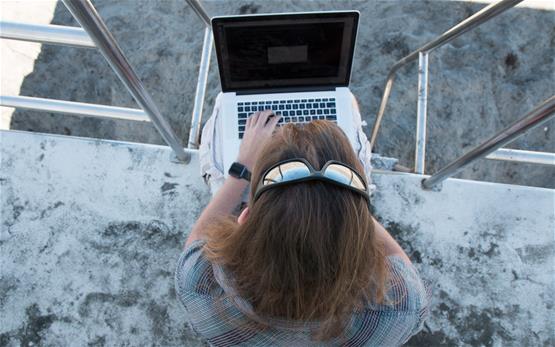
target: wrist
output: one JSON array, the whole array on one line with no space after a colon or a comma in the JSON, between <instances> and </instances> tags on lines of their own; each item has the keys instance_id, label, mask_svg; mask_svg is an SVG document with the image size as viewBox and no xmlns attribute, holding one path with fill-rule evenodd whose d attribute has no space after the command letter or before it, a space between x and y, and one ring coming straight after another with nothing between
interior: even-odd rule
<instances>
[{"instance_id":1,"label":"wrist","mask_svg":"<svg viewBox=\"0 0 555 347\"><path fill-rule=\"evenodd\" d=\"M230 175L226 180L232 182L233 182L234 185L247 186L251 183L250 182L244 179L236 177Z\"/></svg>"}]
</instances>

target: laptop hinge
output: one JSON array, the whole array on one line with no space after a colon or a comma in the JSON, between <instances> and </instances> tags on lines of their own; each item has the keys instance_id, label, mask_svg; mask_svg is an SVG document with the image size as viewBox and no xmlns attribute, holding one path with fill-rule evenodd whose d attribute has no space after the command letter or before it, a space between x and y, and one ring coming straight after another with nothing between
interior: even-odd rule
<instances>
[{"instance_id":1,"label":"laptop hinge","mask_svg":"<svg viewBox=\"0 0 555 347\"><path fill-rule=\"evenodd\" d=\"M244 95L261 94L284 93L304 92L325 91L335 91L337 86L319 86L315 87L298 87L276 88L271 88L257 89L236 91L236 95Z\"/></svg>"}]
</instances>

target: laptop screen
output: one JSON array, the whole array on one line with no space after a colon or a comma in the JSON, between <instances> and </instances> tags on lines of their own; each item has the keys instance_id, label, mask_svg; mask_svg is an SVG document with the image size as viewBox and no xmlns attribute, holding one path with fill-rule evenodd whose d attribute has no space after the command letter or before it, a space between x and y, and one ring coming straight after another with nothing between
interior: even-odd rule
<instances>
[{"instance_id":1,"label":"laptop screen","mask_svg":"<svg viewBox=\"0 0 555 347\"><path fill-rule=\"evenodd\" d=\"M212 23L223 92L277 88L314 87L324 87L347 86L349 82L358 21L358 11L332 12L241 16L233 17L214 17Z\"/></svg>"}]
</instances>

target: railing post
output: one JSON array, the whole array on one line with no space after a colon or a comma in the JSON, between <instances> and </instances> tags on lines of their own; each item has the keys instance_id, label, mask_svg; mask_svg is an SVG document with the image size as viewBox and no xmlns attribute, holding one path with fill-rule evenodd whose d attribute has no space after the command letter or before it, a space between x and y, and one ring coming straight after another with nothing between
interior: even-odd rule
<instances>
[{"instance_id":1,"label":"railing post","mask_svg":"<svg viewBox=\"0 0 555 347\"><path fill-rule=\"evenodd\" d=\"M204 36L202 52L198 78L195 96L192 116L191 121L191 125L188 143L188 147L193 149L198 148L199 144L200 124L201 126L202 115L205 95L211 55L213 43L213 37L211 29L208 25L204 32Z\"/></svg>"},{"instance_id":2,"label":"railing post","mask_svg":"<svg viewBox=\"0 0 555 347\"><path fill-rule=\"evenodd\" d=\"M125 57L121 49L92 5L89 0L62 0L65 5L82 27L89 35L104 57L137 102L151 119L154 125L168 145L173 149L177 158L183 162L190 162L190 154L186 153L183 148L168 122L161 114L159 110Z\"/></svg>"},{"instance_id":3,"label":"railing post","mask_svg":"<svg viewBox=\"0 0 555 347\"><path fill-rule=\"evenodd\" d=\"M213 37L211 29L211 19L199 0L185 0L204 23L206 27L204 33L203 45L196 90L192 115L190 129L188 144L188 148L193 149L199 148L200 127L202 119L202 115L208 75L213 42Z\"/></svg>"},{"instance_id":4,"label":"railing post","mask_svg":"<svg viewBox=\"0 0 555 347\"><path fill-rule=\"evenodd\" d=\"M427 108L428 90L428 52L419 52L418 84L417 120L416 125L416 137L415 160L415 173L420 174L424 174L425 168L426 137Z\"/></svg>"}]
</instances>

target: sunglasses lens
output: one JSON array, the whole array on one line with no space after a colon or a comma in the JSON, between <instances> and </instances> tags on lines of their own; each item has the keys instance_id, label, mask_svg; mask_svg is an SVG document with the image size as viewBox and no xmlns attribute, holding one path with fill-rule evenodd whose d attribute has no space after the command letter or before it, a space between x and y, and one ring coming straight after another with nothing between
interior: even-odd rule
<instances>
[{"instance_id":1,"label":"sunglasses lens","mask_svg":"<svg viewBox=\"0 0 555 347\"><path fill-rule=\"evenodd\" d=\"M310 171L304 163L300 162L289 162L280 165L276 167L267 173L264 178L263 185L270 185L270 184L293 180L305 177L310 176Z\"/></svg>"},{"instance_id":2,"label":"sunglasses lens","mask_svg":"<svg viewBox=\"0 0 555 347\"><path fill-rule=\"evenodd\" d=\"M358 189L362 190L366 190L365 184L364 183L360 178L357 174L353 175L353 179L350 185Z\"/></svg>"},{"instance_id":3,"label":"sunglasses lens","mask_svg":"<svg viewBox=\"0 0 555 347\"><path fill-rule=\"evenodd\" d=\"M323 175L338 182L346 184L363 191L365 190L365 186L361 179L349 168L345 166L337 164L330 164L325 171Z\"/></svg>"},{"instance_id":4,"label":"sunglasses lens","mask_svg":"<svg viewBox=\"0 0 555 347\"><path fill-rule=\"evenodd\" d=\"M350 185L352 174L352 172L347 168L343 166L335 164L330 164L326 169L324 173L324 176L341 183L348 185Z\"/></svg>"}]
</instances>

